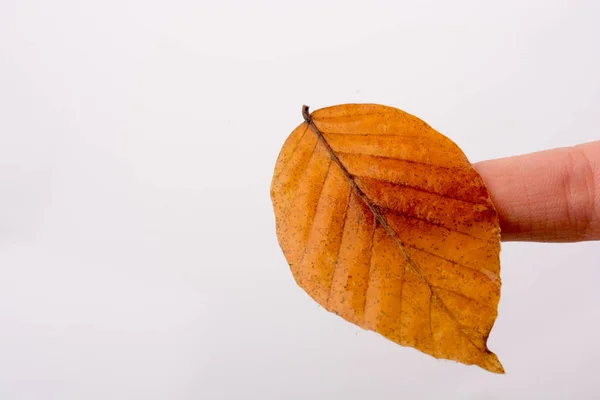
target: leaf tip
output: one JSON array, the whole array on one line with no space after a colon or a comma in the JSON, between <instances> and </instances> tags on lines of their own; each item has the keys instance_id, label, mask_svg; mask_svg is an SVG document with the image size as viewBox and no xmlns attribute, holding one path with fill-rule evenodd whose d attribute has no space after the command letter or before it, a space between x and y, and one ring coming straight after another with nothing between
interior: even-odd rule
<instances>
[{"instance_id":1,"label":"leaf tip","mask_svg":"<svg viewBox=\"0 0 600 400\"><path fill-rule=\"evenodd\" d=\"M480 365L484 369L493 373L501 374L505 374L505 371L497 356L491 352L487 352L484 357Z\"/></svg>"}]
</instances>

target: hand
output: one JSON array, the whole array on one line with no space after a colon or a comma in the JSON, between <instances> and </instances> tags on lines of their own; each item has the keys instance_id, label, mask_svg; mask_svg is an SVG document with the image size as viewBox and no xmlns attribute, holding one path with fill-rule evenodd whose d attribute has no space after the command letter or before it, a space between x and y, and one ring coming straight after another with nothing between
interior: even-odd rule
<instances>
[{"instance_id":1,"label":"hand","mask_svg":"<svg viewBox=\"0 0 600 400\"><path fill-rule=\"evenodd\" d=\"M486 183L499 215L503 241L573 242L575 241L600 240L600 140L568 148L561 148L513 157L481 162L474 165Z\"/></svg>"}]
</instances>

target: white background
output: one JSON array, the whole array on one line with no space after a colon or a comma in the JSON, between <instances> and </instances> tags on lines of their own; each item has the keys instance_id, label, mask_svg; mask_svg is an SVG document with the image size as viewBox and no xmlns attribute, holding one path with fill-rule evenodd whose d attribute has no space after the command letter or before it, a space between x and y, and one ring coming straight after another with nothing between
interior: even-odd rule
<instances>
[{"instance_id":1,"label":"white background","mask_svg":"<svg viewBox=\"0 0 600 400\"><path fill-rule=\"evenodd\" d=\"M276 240L269 190L274 163L284 139L300 121L303 102L315 109L345 102L374 102L398 107L418 116L455 141L473 162L595 140L600 137L600 1L339 1L152 1L0 0L0 399L436 399L590 399L599 397L598 360L600 356L600 244L504 244L502 254L503 289L498 319L488 343L507 369L506 376L435 359L362 330L323 310L296 286Z\"/></svg>"}]
</instances>

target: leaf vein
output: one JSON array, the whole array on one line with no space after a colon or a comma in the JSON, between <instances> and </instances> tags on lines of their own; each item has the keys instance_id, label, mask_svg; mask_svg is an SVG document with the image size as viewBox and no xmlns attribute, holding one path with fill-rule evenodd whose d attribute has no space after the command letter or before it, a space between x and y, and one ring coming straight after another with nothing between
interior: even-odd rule
<instances>
[{"instance_id":1,"label":"leaf vein","mask_svg":"<svg viewBox=\"0 0 600 400\"><path fill-rule=\"evenodd\" d=\"M289 164L292 159L295 152L305 136L305 135L309 128L308 124L305 130L302 134L299 139L295 144L294 148L293 149L290 153L290 157L286 160L283 163L281 169L277 175L276 174L275 179L278 179L280 175L284 172L286 168Z\"/></svg>"},{"instance_id":2,"label":"leaf vein","mask_svg":"<svg viewBox=\"0 0 600 400\"><path fill-rule=\"evenodd\" d=\"M339 260L342 248L343 241L344 237L344 232L348 215L348 210L350 203L350 199L352 192L349 187L348 193L347 200L344 212L344 218L342 223L341 232L342 232L337 252L335 259L335 263L333 268L326 305L328 305L332 294L334 281L336 272L339 265Z\"/></svg>"},{"instance_id":3,"label":"leaf vein","mask_svg":"<svg viewBox=\"0 0 600 400\"><path fill-rule=\"evenodd\" d=\"M456 261L447 258L414 245L410 244L404 244L405 246L422 252L427 254L441 259L450 263L458 266L464 268L480 273L484 275L491 281L496 284L498 278L496 274L484 268L480 269L462 264Z\"/></svg>"},{"instance_id":4,"label":"leaf vein","mask_svg":"<svg viewBox=\"0 0 600 400\"><path fill-rule=\"evenodd\" d=\"M427 162L405 159L397 158L393 157L362 153L358 153L346 151L341 151L337 150L336 153L341 155L354 156L367 156L371 157L385 160L389 160L403 162L430 167L437 168L445 169L453 171L458 171L465 172L468 170L464 167L458 166L448 166L433 164Z\"/></svg>"},{"instance_id":5,"label":"leaf vein","mask_svg":"<svg viewBox=\"0 0 600 400\"><path fill-rule=\"evenodd\" d=\"M337 119L347 118L362 117L374 115L379 115L383 116L394 113L396 111L392 110L387 111L367 112L366 113L358 114L360 113L334 116L326 117L315 117L315 121L321 121L321 120L325 121Z\"/></svg>"},{"instance_id":6,"label":"leaf vein","mask_svg":"<svg viewBox=\"0 0 600 400\"><path fill-rule=\"evenodd\" d=\"M446 288L438 286L432 286L432 288L446 292L447 292L473 302L483 307L493 309L493 308L486 304L482 301L468 296L464 294L451 289Z\"/></svg>"},{"instance_id":7,"label":"leaf vein","mask_svg":"<svg viewBox=\"0 0 600 400\"><path fill-rule=\"evenodd\" d=\"M295 186L292 198L290 202L289 208L286 210L284 219L288 218L289 214L293 208L295 200L296 200L299 192L298 188L308 172L308 167L314 155L318 142L317 140L311 152L308 160L306 164L302 170L302 174Z\"/></svg>"},{"instance_id":8,"label":"leaf vein","mask_svg":"<svg viewBox=\"0 0 600 400\"><path fill-rule=\"evenodd\" d=\"M433 221L408 213L407 213L387 207L378 205L379 209L388 211L392 214L422 221L445 230L467 236L476 240L486 242L491 242L491 240L486 240L458 230L449 228L444 226L440 223Z\"/></svg>"},{"instance_id":9,"label":"leaf vein","mask_svg":"<svg viewBox=\"0 0 600 400\"><path fill-rule=\"evenodd\" d=\"M462 199L436 192L417 186L400 183L385 179L372 177L363 175L354 175L355 178L370 180L387 183L408 188L417 191L429 194L438 196L452 200L467 203L474 205L483 205L487 206L486 203L475 202L470 200Z\"/></svg>"},{"instance_id":10,"label":"leaf vein","mask_svg":"<svg viewBox=\"0 0 600 400\"><path fill-rule=\"evenodd\" d=\"M369 262L367 272L367 283L365 289L365 297L363 309L363 325L366 321L366 316L367 296L369 288L371 277L372 262L375 234L377 227L377 220L373 214L373 232L371 236L371 243L369 249Z\"/></svg>"},{"instance_id":11,"label":"leaf vein","mask_svg":"<svg viewBox=\"0 0 600 400\"><path fill-rule=\"evenodd\" d=\"M323 192L323 188L328 177L331 165L331 161L328 166L325 178L322 183L319 192L319 197L315 205L313 214L310 220L309 225L309 231L306 240L303 245L303 251L300 263L298 264L300 269L303 265L305 256L307 252L307 242L311 235L314 225L319 203L321 202L321 197Z\"/></svg>"}]
</instances>

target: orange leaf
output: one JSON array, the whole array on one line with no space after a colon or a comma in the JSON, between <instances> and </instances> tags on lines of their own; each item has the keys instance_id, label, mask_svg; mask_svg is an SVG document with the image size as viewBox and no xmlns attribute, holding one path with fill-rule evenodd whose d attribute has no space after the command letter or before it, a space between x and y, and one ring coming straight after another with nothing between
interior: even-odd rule
<instances>
[{"instance_id":1,"label":"orange leaf","mask_svg":"<svg viewBox=\"0 0 600 400\"><path fill-rule=\"evenodd\" d=\"M410 346L435 357L476 365L494 373L504 373L503 368L495 354L488 350L486 342L496 318L500 292L499 264L500 232L498 217L483 181L462 152L453 142L416 117L394 108L369 104L346 104L318 110L309 115L307 106L303 108L304 122L288 136L277 160L271 187L278 239L296 281L311 297L328 310L365 329L372 330L403 346Z\"/></svg>"}]
</instances>

